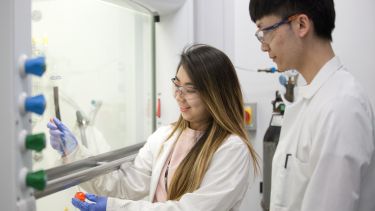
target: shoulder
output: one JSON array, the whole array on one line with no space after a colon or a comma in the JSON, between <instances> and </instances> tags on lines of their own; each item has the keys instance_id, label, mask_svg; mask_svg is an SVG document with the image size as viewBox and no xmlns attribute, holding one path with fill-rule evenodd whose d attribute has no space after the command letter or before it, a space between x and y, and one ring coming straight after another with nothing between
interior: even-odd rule
<instances>
[{"instance_id":1,"label":"shoulder","mask_svg":"<svg viewBox=\"0 0 375 211\"><path fill-rule=\"evenodd\" d=\"M236 179L240 181L240 177L248 182L251 176L251 169L255 168L255 164L253 162L247 145L239 136L235 135L230 135L222 144L213 155L208 171L210 176L212 174L218 176L217 173L220 175L227 175L227 177L232 177L231 175L238 171L241 172L237 174Z\"/></svg>"},{"instance_id":2,"label":"shoulder","mask_svg":"<svg viewBox=\"0 0 375 211\"><path fill-rule=\"evenodd\" d=\"M357 101L362 104L366 104L368 100L368 97L363 87L351 73L345 68L341 70L336 72L327 85L327 90L328 88L334 90L335 90L334 97L334 98L338 99L347 100L353 100Z\"/></svg>"},{"instance_id":3,"label":"shoulder","mask_svg":"<svg viewBox=\"0 0 375 211\"><path fill-rule=\"evenodd\" d=\"M242 138L237 135L234 135L232 134L228 136L224 142L223 141L222 147L233 146L237 148L237 147L240 148L247 148L247 146Z\"/></svg>"},{"instance_id":4,"label":"shoulder","mask_svg":"<svg viewBox=\"0 0 375 211\"><path fill-rule=\"evenodd\" d=\"M326 111L326 113L336 114L342 114L348 112L358 111L366 113L368 116L372 116L372 109L370 101L361 84L353 77L351 73L345 69L338 71L334 74L322 88L316 98L316 101L319 105L314 109Z\"/></svg>"},{"instance_id":5,"label":"shoulder","mask_svg":"<svg viewBox=\"0 0 375 211\"><path fill-rule=\"evenodd\" d=\"M168 125L160 127L151 134L144 145L140 150L138 154L138 156L142 155L143 156L154 155L154 156L158 154L159 151L173 130L173 126L171 125Z\"/></svg>"},{"instance_id":6,"label":"shoulder","mask_svg":"<svg viewBox=\"0 0 375 211\"><path fill-rule=\"evenodd\" d=\"M328 139L327 143L336 144L335 148L340 148L337 143L341 143L345 148L348 144L352 144L351 148L359 147L360 143L367 144L373 142L374 115L370 101L361 85L349 72L344 69L336 72L332 78L325 85L316 97L310 107L311 118L310 122L311 132L317 139L322 141ZM316 143L320 143L318 140ZM340 149L343 151L346 149Z\"/></svg>"},{"instance_id":7,"label":"shoulder","mask_svg":"<svg viewBox=\"0 0 375 211\"><path fill-rule=\"evenodd\" d=\"M162 126L155 130L149 137L147 141L148 144L155 145L159 145L163 143L169 136L173 130L173 126L171 125L164 125L166 126Z\"/></svg>"},{"instance_id":8,"label":"shoulder","mask_svg":"<svg viewBox=\"0 0 375 211\"><path fill-rule=\"evenodd\" d=\"M227 137L227 138L217 150L217 151L214 156L220 156L231 157L237 159L242 156L242 159L250 159L250 153L247 145L243 139L236 135L231 135Z\"/></svg>"}]
</instances>

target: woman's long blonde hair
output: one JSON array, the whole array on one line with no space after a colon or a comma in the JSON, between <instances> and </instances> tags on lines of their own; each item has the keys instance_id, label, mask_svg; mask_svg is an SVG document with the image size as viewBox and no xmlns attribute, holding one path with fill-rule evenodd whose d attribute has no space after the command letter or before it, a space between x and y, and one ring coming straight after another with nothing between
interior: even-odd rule
<instances>
[{"instance_id":1,"label":"woman's long blonde hair","mask_svg":"<svg viewBox=\"0 0 375 211\"><path fill-rule=\"evenodd\" d=\"M247 146L252 160L255 176L259 171L258 156L249 141L244 122L244 111L242 93L235 69L229 58L221 51L213 47L200 44L196 44L184 49L177 70L182 65L192 81L211 116L207 129L191 150L177 168L174 174L168 189L168 200L178 200L186 193L192 192L198 189L214 154L229 135L233 134L239 136ZM180 133L189 126L189 122L185 120L180 116L178 120L174 125L174 128L168 139L176 132Z\"/></svg>"}]
</instances>

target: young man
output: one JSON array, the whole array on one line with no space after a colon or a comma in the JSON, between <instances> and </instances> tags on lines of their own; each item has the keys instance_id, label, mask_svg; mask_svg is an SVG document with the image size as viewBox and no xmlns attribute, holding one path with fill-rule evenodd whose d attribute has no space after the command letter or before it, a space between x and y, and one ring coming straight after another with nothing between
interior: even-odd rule
<instances>
[{"instance_id":1,"label":"young man","mask_svg":"<svg viewBox=\"0 0 375 211\"><path fill-rule=\"evenodd\" d=\"M375 166L374 149L375 145L373 112L368 98L359 84L341 63L335 55L331 45L332 38L331 34L335 25L335 13L333 0L251 0L249 9L251 18L258 28L256 36L261 43L261 48L276 64L280 71L295 69L306 79L307 85L298 88L299 98L292 104L286 108L280 139L273 161L272 172L271 204L269 209L276 211L375 211Z\"/></svg>"}]
</instances>

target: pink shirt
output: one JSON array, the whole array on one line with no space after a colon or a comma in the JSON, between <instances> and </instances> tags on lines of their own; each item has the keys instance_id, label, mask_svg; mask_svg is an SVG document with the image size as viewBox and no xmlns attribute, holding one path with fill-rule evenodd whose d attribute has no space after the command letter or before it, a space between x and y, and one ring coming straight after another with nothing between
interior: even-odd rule
<instances>
[{"instance_id":1,"label":"pink shirt","mask_svg":"<svg viewBox=\"0 0 375 211\"><path fill-rule=\"evenodd\" d=\"M197 141L203 133L202 131L199 131L188 128L186 128L182 133L178 140L176 142L174 148L165 163L161 173L154 198L153 202L163 202L167 200L167 193L165 185L165 173L169 162L170 162L169 167L167 181L168 189L173 176L175 171L181 162L186 156Z\"/></svg>"}]
</instances>

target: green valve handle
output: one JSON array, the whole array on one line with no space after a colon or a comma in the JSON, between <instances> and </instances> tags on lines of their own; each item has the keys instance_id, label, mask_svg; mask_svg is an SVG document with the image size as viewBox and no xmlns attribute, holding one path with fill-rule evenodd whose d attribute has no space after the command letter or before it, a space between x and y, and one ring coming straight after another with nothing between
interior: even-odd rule
<instances>
[{"instance_id":1,"label":"green valve handle","mask_svg":"<svg viewBox=\"0 0 375 211\"><path fill-rule=\"evenodd\" d=\"M280 106L280 111L284 112L285 110L285 106L286 105L282 104Z\"/></svg>"},{"instance_id":2,"label":"green valve handle","mask_svg":"<svg viewBox=\"0 0 375 211\"><path fill-rule=\"evenodd\" d=\"M26 149L34 150L39 152L45 148L46 146L46 138L44 133L38 133L40 134L28 135L27 136L25 141L25 145Z\"/></svg>"},{"instance_id":3,"label":"green valve handle","mask_svg":"<svg viewBox=\"0 0 375 211\"><path fill-rule=\"evenodd\" d=\"M47 180L47 175L46 175L44 170L39 170L41 171L31 172L27 173L26 178L26 185L29 187L31 187L38 190L44 190L45 186L46 188Z\"/></svg>"}]
</instances>

